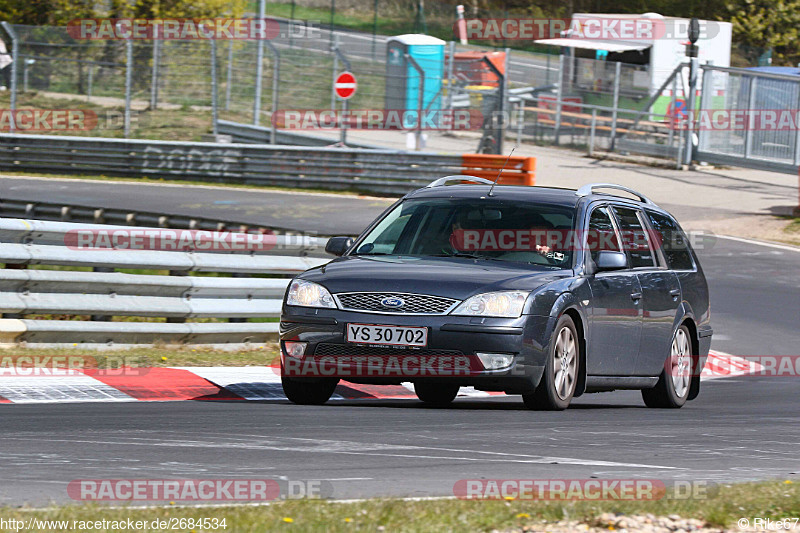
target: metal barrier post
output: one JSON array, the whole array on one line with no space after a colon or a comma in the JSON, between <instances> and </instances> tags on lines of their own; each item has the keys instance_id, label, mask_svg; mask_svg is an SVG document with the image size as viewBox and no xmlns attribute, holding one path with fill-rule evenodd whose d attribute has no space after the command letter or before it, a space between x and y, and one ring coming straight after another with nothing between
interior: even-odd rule
<instances>
[{"instance_id":1,"label":"metal barrier post","mask_svg":"<svg viewBox=\"0 0 800 533\"><path fill-rule=\"evenodd\" d=\"M91 100L92 95L93 83L93 65L89 65L88 70L88 77L87 98L87 102Z\"/></svg>"},{"instance_id":2,"label":"metal barrier post","mask_svg":"<svg viewBox=\"0 0 800 533\"><path fill-rule=\"evenodd\" d=\"M276 142L276 134L277 126L275 121L275 117L277 113L279 100L280 59L280 53L273 43L268 41L267 44L273 55L273 65L271 111L271 115L270 120L271 124L270 143L274 145Z\"/></svg>"},{"instance_id":3,"label":"metal barrier post","mask_svg":"<svg viewBox=\"0 0 800 533\"><path fill-rule=\"evenodd\" d=\"M126 39L126 67L125 90L124 132L125 139L129 137L131 132L131 96L133 68L133 44L131 39Z\"/></svg>"},{"instance_id":4,"label":"metal barrier post","mask_svg":"<svg viewBox=\"0 0 800 533\"><path fill-rule=\"evenodd\" d=\"M590 135L588 149L588 155L592 157L594 148L596 128L597 110L592 108L592 116L590 128Z\"/></svg>"},{"instance_id":5,"label":"metal barrier post","mask_svg":"<svg viewBox=\"0 0 800 533\"><path fill-rule=\"evenodd\" d=\"M525 100L521 98L518 103L517 134L516 145L521 143L524 126L525 110Z\"/></svg>"},{"instance_id":6,"label":"metal barrier post","mask_svg":"<svg viewBox=\"0 0 800 533\"><path fill-rule=\"evenodd\" d=\"M615 78L613 94L611 136L611 142L610 151L614 151L616 136L617 124L619 100L621 69L621 62L615 62Z\"/></svg>"},{"instance_id":7,"label":"metal barrier post","mask_svg":"<svg viewBox=\"0 0 800 533\"><path fill-rule=\"evenodd\" d=\"M152 63L151 84L151 96L150 107L153 111L157 108L158 88L158 73L160 50L160 42L158 34L159 25L155 25L154 30L155 31L153 43Z\"/></svg>"},{"instance_id":8,"label":"metal barrier post","mask_svg":"<svg viewBox=\"0 0 800 533\"><path fill-rule=\"evenodd\" d=\"M217 126L218 118L218 95L217 72L217 54L216 39L210 39L211 51L211 64L210 68L211 82L211 89L212 125L212 133L217 136L218 130Z\"/></svg>"},{"instance_id":9,"label":"metal barrier post","mask_svg":"<svg viewBox=\"0 0 800 533\"><path fill-rule=\"evenodd\" d=\"M253 125L259 126L260 121L261 104L263 73L263 54L264 40L260 38L257 42L257 57L255 90L253 118ZM262 22L265 17L265 0L259 0L259 17Z\"/></svg>"},{"instance_id":10,"label":"metal barrier post","mask_svg":"<svg viewBox=\"0 0 800 533\"><path fill-rule=\"evenodd\" d=\"M14 132L16 128L15 125L15 115L17 96L18 63L19 55L19 51L18 38L12 25L7 22L3 21L2 26L11 39L12 43L11 83L10 92L10 111L9 132Z\"/></svg>"},{"instance_id":11,"label":"metal barrier post","mask_svg":"<svg viewBox=\"0 0 800 533\"><path fill-rule=\"evenodd\" d=\"M559 78L557 90L556 112L554 130L554 144L558 146L561 124L562 100L563 95L564 75L564 56L563 54L559 56Z\"/></svg>"},{"instance_id":12,"label":"metal barrier post","mask_svg":"<svg viewBox=\"0 0 800 533\"><path fill-rule=\"evenodd\" d=\"M228 60L226 76L225 108L226 112L230 108L232 81L233 55L233 47L234 41L229 39L228 56Z\"/></svg>"}]
</instances>

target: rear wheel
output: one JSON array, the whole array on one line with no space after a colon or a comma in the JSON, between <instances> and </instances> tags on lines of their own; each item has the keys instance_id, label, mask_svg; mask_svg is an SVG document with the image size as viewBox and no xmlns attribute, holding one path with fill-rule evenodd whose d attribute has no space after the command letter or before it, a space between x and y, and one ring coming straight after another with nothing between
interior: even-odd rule
<instances>
[{"instance_id":1,"label":"rear wheel","mask_svg":"<svg viewBox=\"0 0 800 533\"><path fill-rule=\"evenodd\" d=\"M681 325L674 335L670 352L655 388L642 390L642 397L647 407L656 408L681 408L686 402L689 394L691 382L692 354L690 335L687 326Z\"/></svg>"},{"instance_id":2,"label":"rear wheel","mask_svg":"<svg viewBox=\"0 0 800 533\"><path fill-rule=\"evenodd\" d=\"M450 404L457 396L460 386L454 385L435 383L416 382L414 385L415 392L418 398L423 402L429 404L442 406Z\"/></svg>"},{"instance_id":3,"label":"rear wheel","mask_svg":"<svg viewBox=\"0 0 800 533\"><path fill-rule=\"evenodd\" d=\"M578 366L580 350L577 332L573 320L567 315L562 315L557 324L550 345L550 352L547 358L544 373L538 386L534 392L523 395L523 401L527 408L538 410L563 410L567 408L575 392L578 376Z\"/></svg>"},{"instance_id":4,"label":"rear wheel","mask_svg":"<svg viewBox=\"0 0 800 533\"><path fill-rule=\"evenodd\" d=\"M301 405L321 405L327 402L332 395L338 383L339 379L326 379L322 380L318 379L299 379L282 377L282 384L285 395L291 402Z\"/></svg>"}]
</instances>

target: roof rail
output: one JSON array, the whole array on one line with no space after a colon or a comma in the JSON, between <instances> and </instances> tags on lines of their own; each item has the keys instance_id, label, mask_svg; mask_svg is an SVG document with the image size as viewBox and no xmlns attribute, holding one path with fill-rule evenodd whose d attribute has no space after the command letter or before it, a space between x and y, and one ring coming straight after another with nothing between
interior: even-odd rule
<instances>
[{"instance_id":1,"label":"roof rail","mask_svg":"<svg viewBox=\"0 0 800 533\"><path fill-rule=\"evenodd\" d=\"M594 193L594 189L602 188L619 190L627 192L639 198L643 203L651 205L656 205L655 203L643 194L627 187L615 184L605 183L591 183L593 184L588 184L581 187L576 191L576 196L586 196Z\"/></svg>"},{"instance_id":2,"label":"roof rail","mask_svg":"<svg viewBox=\"0 0 800 533\"><path fill-rule=\"evenodd\" d=\"M483 178L466 175L451 175L435 180L424 188L432 188L446 185L451 182L469 182L492 185L493 181Z\"/></svg>"}]
</instances>

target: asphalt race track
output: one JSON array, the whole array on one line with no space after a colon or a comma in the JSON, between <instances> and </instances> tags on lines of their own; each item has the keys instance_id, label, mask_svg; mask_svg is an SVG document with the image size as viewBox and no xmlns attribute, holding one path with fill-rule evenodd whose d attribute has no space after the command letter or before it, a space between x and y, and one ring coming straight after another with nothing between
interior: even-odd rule
<instances>
[{"instance_id":1,"label":"asphalt race track","mask_svg":"<svg viewBox=\"0 0 800 533\"><path fill-rule=\"evenodd\" d=\"M704 381L700 397L679 411L645 409L638 392L619 392L582 396L565 413L528 412L517 396L458 400L448 409L432 409L412 400L334 401L323 407L302 407L283 402L223 402L52 404L0 405L3 430L0 434L0 504L17 505L68 501L66 484L73 479L146 478L277 478L293 480L329 480L334 499L382 495L448 496L457 480L478 478L577 479L597 477L731 481L800 476L796 450L800 437L800 381L792 377L743 377ZM715 334L712 349L738 355L794 355L800 353L800 281L800 250L720 238L712 246L698 251L710 285ZM275 208L297 210L295 229L317 229L320 215L313 210L314 201L326 206L325 233L355 233L387 204L383 200L305 195L289 204L282 193L272 195ZM268 225L274 222L264 193L230 191L225 197L241 203L226 204L226 214ZM151 202L147 209L155 211L170 202L164 195L147 200L137 193L135 202ZM54 187L43 200L52 201L82 192ZM195 191L182 187L183 205L191 202ZM134 198L118 191L115 197L119 204Z\"/></svg>"}]
</instances>

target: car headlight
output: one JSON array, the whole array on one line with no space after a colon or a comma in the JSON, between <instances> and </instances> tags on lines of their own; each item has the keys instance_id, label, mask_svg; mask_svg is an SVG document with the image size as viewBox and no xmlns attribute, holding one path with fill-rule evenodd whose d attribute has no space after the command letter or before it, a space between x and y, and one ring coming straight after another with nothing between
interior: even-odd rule
<instances>
[{"instance_id":1,"label":"car headlight","mask_svg":"<svg viewBox=\"0 0 800 533\"><path fill-rule=\"evenodd\" d=\"M485 316L515 318L520 316L523 310L526 299L529 293L521 291L502 291L476 295L462 302L451 314L454 315Z\"/></svg>"},{"instance_id":2,"label":"car headlight","mask_svg":"<svg viewBox=\"0 0 800 533\"><path fill-rule=\"evenodd\" d=\"M310 307L333 308L337 307L329 291L321 285L309 281L301 280L294 280L291 284L287 295L286 302L287 305Z\"/></svg>"}]
</instances>

